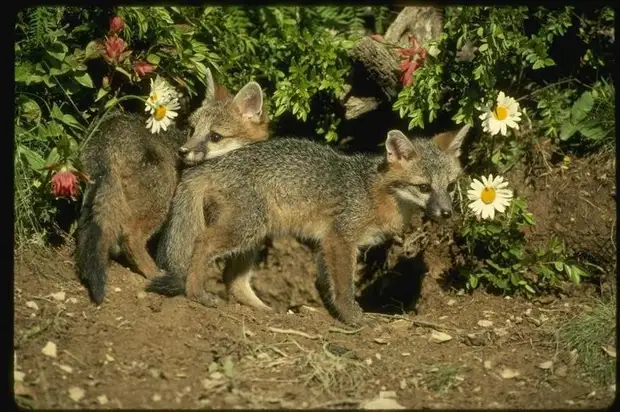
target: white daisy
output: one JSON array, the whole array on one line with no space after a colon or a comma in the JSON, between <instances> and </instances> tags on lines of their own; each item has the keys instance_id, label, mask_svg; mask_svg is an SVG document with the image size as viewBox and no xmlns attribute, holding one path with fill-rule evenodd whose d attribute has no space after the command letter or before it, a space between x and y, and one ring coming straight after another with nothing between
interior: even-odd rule
<instances>
[{"instance_id":1,"label":"white daisy","mask_svg":"<svg viewBox=\"0 0 620 412\"><path fill-rule=\"evenodd\" d=\"M151 129L151 133L159 133L162 128L165 132L172 121L179 114L175 111L181 107L176 98L163 101L160 100L157 106L153 110L150 117L147 120L146 127Z\"/></svg>"},{"instance_id":2,"label":"white daisy","mask_svg":"<svg viewBox=\"0 0 620 412\"><path fill-rule=\"evenodd\" d=\"M494 219L496 210L500 213L504 212L509 204L513 196L512 190L506 188L509 184L500 176L494 177L491 173L488 178L482 175L481 181L474 178L467 193L470 202L468 206L479 218L485 219L489 218Z\"/></svg>"},{"instance_id":3,"label":"white daisy","mask_svg":"<svg viewBox=\"0 0 620 412\"><path fill-rule=\"evenodd\" d=\"M483 121L483 130L494 135L501 131L501 134L505 136L507 133L507 127L518 129L519 127L517 123L521 120L521 113L519 110L519 104L514 98L506 96L504 92L500 92L497 98L495 109L492 110L487 107L482 110L486 111L478 117Z\"/></svg>"},{"instance_id":4,"label":"white daisy","mask_svg":"<svg viewBox=\"0 0 620 412\"><path fill-rule=\"evenodd\" d=\"M145 111L152 114L160 104L161 102L168 101L173 98L176 97L176 93L172 87L162 78L160 76L156 76L155 80L150 79L151 86L151 90L148 97L146 102Z\"/></svg>"}]
</instances>

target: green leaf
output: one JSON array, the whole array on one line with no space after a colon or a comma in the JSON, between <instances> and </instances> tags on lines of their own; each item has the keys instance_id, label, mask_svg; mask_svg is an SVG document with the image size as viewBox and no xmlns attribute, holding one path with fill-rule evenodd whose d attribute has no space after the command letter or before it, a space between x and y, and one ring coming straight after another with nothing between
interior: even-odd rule
<instances>
[{"instance_id":1,"label":"green leaf","mask_svg":"<svg viewBox=\"0 0 620 412\"><path fill-rule=\"evenodd\" d=\"M585 137L594 140L599 140L607 136L611 131L603 129L603 128L598 126L595 121L591 121L587 122L583 122L578 125L578 129L581 134Z\"/></svg>"},{"instance_id":2,"label":"green leaf","mask_svg":"<svg viewBox=\"0 0 620 412\"><path fill-rule=\"evenodd\" d=\"M51 56L57 60L61 62L63 61L65 57L68 50L67 46L64 43L57 41L47 46L45 50L47 54Z\"/></svg>"},{"instance_id":3,"label":"green leaf","mask_svg":"<svg viewBox=\"0 0 620 412\"><path fill-rule=\"evenodd\" d=\"M154 54L149 54L146 58L147 62L148 62L154 65L159 65L161 59L158 55Z\"/></svg>"},{"instance_id":4,"label":"green leaf","mask_svg":"<svg viewBox=\"0 0 620 412\"><path fill-rule=\"evenodd\" d=\"M478 50L481 52L483 52L487 50L488 50L489 46L488 43L483 43L479 48Z\"/></svg>"},{"instance_id":5,"label":"green leaf","mask_svg":"<svg viewBox=\"0 0 620 412\"><path fill-rule=\"evenodd\" d=\"M119 101L118 98L115 97L111 99L104 105L104 109L107 109L115 104Z\"/></svg>"},{"instance_id":6,"label":"green leaf","mask_svg":"<svg viewBox=\"0 0 620 412\"><path fill-rule=\"evenodd\" d=\"M116 65L115 70L123 74L124 74L131 82L132 78L131 74L121 67Z\"/></svg>"},{"instance_id":7,"label":"green leaf","mask_svg":"<svg viewBox=\"0 0 620 412\"><path fill-rule=\"evenodd\" d=\"M557 262L553 262L555 267L557 271L562 271L565 266L562 262L561 262L555 261Z\"/></svg>"},{"instance_id":8,"label":"green leaf","mask_svg":"<svg viewBox=\"0 0 620 412\"><path fill-rule=\"evenodd\" d=\"M102 97L106 96L109 92L109 91L103 88L100 88L98 91L97 96L95 100L95 102L99 101Z\"/></svg>"},{"instance_id":9,"label":"green leaf","mask_svg":"<svg viewBox=\"0 0 620 412\"><path fill-rule=\"evenodd\" d=\"M84 71L85 72L79 72L74 75L74 79L83 86L90 88L94 88L93 82L88 72Z\"/></svg>"},{"instance_id":10,"label":"green leaf","mask_svg":"<svg viewBox=\"0 0 620 412\"><path fill-rule=\"evenodd\" d=\"M577 127L570 121L567 121L562 124L560 134L560 139L563 141L568 140L577 131Z\"/></svg>"},{"instance_id":11,"label":"green leaf","mask_svg":"<svg viewBox=\"0 0 620 412\"><path fill-rule=\"evenodd\" d=\"M32 170L39 171L44 167L45 161L41 155L25 146L19 144L18 149L19 153L25 158L27 162L30 166Z\"/></svg>"},{"instance_id":12,"label":"green leaf","mask_svg":"<svg viewBox=\"0 0 620 412\"><path fill-rule=\"evenodd\" d=\"M60 156L56 147L54 147L50 152L45 162L45 166L49 166L59 161L60 157Z\"/></svg>"},{"instance_id":13,"label":"green leaf","mask_svg":"<svg viewBox=\"0 0 620 412\"><path fill-rule=\"evenodd\" d=\"M37 123L41 118L42 113L40 108L38 104L33 100L29 98L24 98L24 99L20 106L21 110L21 114L27 122Z\"/></svg>"},{"instance_id":14,"label":"green leaf","mask_svg":"<svg viewBox=\"0 0 620 412\"><path fill-rule=\"evenodd\" d=\"M471 289L475 289L478 285L478 281L479 281L478 277L474 275L471 275L469 278L469 284L471 288Z\"/></svg>"},{"instance_id":15,"label":"green leaf","mask_svg":"<svg viewBox=\"0 0 620 412\"><path fill-rule=\"evenodd\" d=\"M29 63L23 63L15 66L15 82L22 82L28 84L32 81L31 77L33 76L32 68Z\"/></svg>"},{"instance_id":16,"label":"green leaf","mask_svg":"<svg viewBox=\"0 0 620 412\"><path fill-rule=\"evenodd\" d=\"M591 92L585 91L580 97L573 105L571 111L572 122L576 124L584 119L591 110L594 104L594 99Z\"/></svg>"}]
</instances>

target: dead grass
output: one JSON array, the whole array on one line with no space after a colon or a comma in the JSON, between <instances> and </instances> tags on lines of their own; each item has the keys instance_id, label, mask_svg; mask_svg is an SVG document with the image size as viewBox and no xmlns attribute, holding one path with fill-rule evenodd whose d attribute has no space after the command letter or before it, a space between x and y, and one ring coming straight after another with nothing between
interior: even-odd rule
<instances>
[{"instance_id":1,"label":"dead grass","mask_svg":"<svg viewBox=\"0 0 620 412\"><path fill-rule=\"evenodd\" d=\"M616 375L615 371L616 365L615 353L616 341L616 292L606 298L593 300L591 309L580 314L567 321L559 330L560 343L568 350L577 350L579 365L589 378L600 385L609 385L615 382ZM607 353L613 348L614 356Z\"/></svg>"}]
</instances>

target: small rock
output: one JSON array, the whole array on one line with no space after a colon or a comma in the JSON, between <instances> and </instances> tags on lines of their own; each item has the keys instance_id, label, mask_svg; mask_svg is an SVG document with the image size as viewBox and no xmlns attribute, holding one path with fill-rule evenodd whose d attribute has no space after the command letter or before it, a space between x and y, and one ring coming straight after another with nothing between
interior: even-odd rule
<instances>
[{"instance_id":1,"label":"small rock","mask_svg":"<svg viewBox=\"0 0 620 412\"><path fill-rule=\"evenodd\" d=\"M596 396L596 392L595 390L593 391L586 396L589 398L591 398Z\"/></svg>"},{"instance_id":2,"label":"small rock","mask_svg":"<svg viewBox=\"0 0 620 412\"><path fill-rule=\"evenodd\" d=\"M532 308L528 308L524 313L526 316L530 316L532 312Z\"/></svg>"},{"instance_id":3,"label":"small rock","mask_svg":"<svg viewBox=\"0 0 620 412\"><path fill-rule=\"evenodd\" d=\"M115 287L114 290L114 292L119 293L117 292L121 292L121 288L117 287Z\"/></svg>"},{"instance_id":4,"label":"small rock","mask_svg":"<svg viewBox=\"0 0 620 412\"><path fill-rule=\"evenodd\" d=\"M67 373L72 373L73 371L72 367L71 367L67 365L58 365L59 368L63 371Z\"/></svg>"},{"instance_id":5,"label":"small rock","mask_svg":"<svg viewBox=\"0 0 620 412\"><path fill-rule=\"evenodd\" d=\"M26 307L27 307L36 311L40 310L39 309L37 303L33 301L29 301L27 302L26 303Z\"/></svg>"},{"instance_id":6,"label":"small rock","mask_svg":"<svg viewBox=\"0 0 620 412\"><path fill-rule=\"evenodd\" d=\"M388 327L392 328L392 329L400 331L406 331L410 329L411 329L412 323L409 321L402 319L398 319L388 324Z\"/></svg>"},{"instance_id":7,"label":"small rock","mask_svg":"<svg viewBox=\"0 0 620 412\"><path fill-rule=\"evenodd\" d=\"M447 306L452 306L456 304L456 300L452 299L450 299L449 301L448 299Z\"/></svg>"},{"instance_id":8,"label":"small rock","mask_svg":"<svg viewBox=\"0 0 620 412\"><path fill-rule=\"evenodd\" d=\"M50 341L48 341L44 348L43 348L41 352L45 355L49 357L56 358L57 356L57 348L56 344Z\"/></svg>"},{"instance_id":9,"label":"small rock","mask_svg":"<svg viewBox=\"0 0 620 412\"><path fill-rule=\"evenodd\" d=\"M238 403L239 401L239 397L233 394L227 394L223 399L224 403L228 404L229 405L234 405ZM293 313L291 310L291 314Z\"/></svg>"},{"instance_id":10,"label":"small rock","mask_svg":"<svg viewBox=\"0 0 620 412\"><path fill-rule=\"evenodd\" d=\"M564 377L567 375L568 369L566 366L562 365L555 369L555 375L559 376L560 377Z\"/></svg>"},{"instance_id":11,"label":"small rock","mask_svg":"<svg viewBox=\"0 0 620 412\"><path fill-rule=\"evenodd\" d=\"M573 349L573 350L569 352L569 364L573 367L576 363L578 359L578 353L577 349Z\"/></svg>"},{"instance_id":12,"label":"small rock","mask_svg":"<svg viewBox=\"0 0 620 412\"><path fill-rule=\"evenodd\" d=\"M14 371L14 378L15 382L23 382L23 381L25 377L25 373L20 371Z\"/></svg>"},{"instance_id":13,"label":"small rock","mask_svg":"<svg viewBox=\"0 0 620 412\"><path fill-rule=\"evenodd\" d=\"M66 302L68 303L75 304L78 302L77 298L73 297L69 298L68 298Z\"/></svg>"},{"instance_id":14,"label":"small rock","mask_svg":"<svg viewBox=\"0 0 620 412\"><path fill-rule=\"evenodd\" d=\"M505 369L504 368L500 374L500 376L504 379L512 379L518 376L519 376L519 372L506 368Z\"/></svg>"},{"instance_id":15,"label":"small rock","mask_svg":"<svg viewBox=\"0 0 620 412\"><path fill-rule=\"evenodd\" d=\"M433 342L440 343L448 341L450 341L453 337L445 333L436 331L432 331L431 335L429 340Z\"/></svg>"},{"instance_id":16,"label":"small rock","mask_svg":"<svg viewBox=\"0 0 620 412\"><path fill-rule=\"evenodd\" d=\"M109 401L106 395L102 395L97 397L97 400L100 405L106 405Z\"/></svg>"},{"instance_id":17,"label":"small rock","mask_svg":"<svg viewBox=\"0 0 620 412\"><path fill-rule=\"evenodd\" d=\"M146 293L143 291L139 291L141 292L138 292L136 296L137 296L138 299L144 299L146 297Z\"/></svg>"},{"instance_id":18,"label":"small rock","mask_svg":"<svg viewBox=\"0 0 620 412\"><path fill-rule=\"evenodd\" d=\"M519 316L516 316L515 319L515 323L519 324L523 322L523 318Z\"/></svg>"},{"instance_id":19,"label":"small rock","mask_svg":"<svg viewBox=\"0 0 620 412\"><path fill-rule=\"evenodd\" d=\"M224 375L221 373L216 371L210 374L210 378L216 380L220 380L224 378Z\"/></svg>"},{"instance_id":20,"label":"small rock","mask_svg":"<svg viewBox=\"0 0 620 412\"><path fill-rule=\"evenodd\" d=\"M482 327L487 328L492 326L493 324L493 322L488 320L479 320L477 324Z\"/></svg>"},{"instance_id":21,"label":"small rock","mask_svg":"<svg viewBox=\"0 0 620 412\"><path fill-rule=\"evenodd\" d=\"M409 352L403 352L402 351L401 356L411 356L411 353Z\"/></svg>"},{"instance_id":22,"label":"small rock","mask_svg":"<svg viewBox=\"0 0 620 412\"><path fill-rule=\"evenodd\" d=\"M105 356L107 362L111 362L115 360L112 356L106 353Z\"/></svg>"},{"instance_id":23,"label":"small rock","mask_svg":"<svg viewBox=\"0 0 620 412\"><path fill-rule=\"evenodd\" d=\"M161 401L162 398L160 394L155 393L154 395L153 393L152 400L153 402L157 402Z\"/></svg>"},{"instance_id":24,"label":"small rock","mask_svg":"<svg viewBox=\"0 0 620 412\"><path fill-rule=\"evenodd\" d=\"M480 386L476 386L473 390L474 393L476 393L481 391L481 387Z\"/></svg>"},{"instance_id":25,"label":"small rock","mask_svg":"<svg viewBox=\"0 0 620 412\"><path fill-rule=\"evenodd\" d=\"M485 360L483 364L485 369L489 370L492 369L492 362L489 360Z\"/></svg>"},{"instance_id":26,"label":"small rock","mask_svg":"<svg viewBox=\"0 0 620 412\"><path fill-rule=\"evenodd\" d=\"M396 399L397 397L397 395L395 391L388 391L382 390L384 391L380 391L379 396L380 399Z\"/></svg>"},{"instance_id":27,"label":"small rock","mask_svg":"<svg viewBox=\"0 0 620 412\"><path fill-rule=\"evenodd\" d=\"M365 362L368 366L371 366L373 362L371 358L367 358L366 357Z\"/></svg>"},{"instance_id":28,"label":"small rock","mask_svg":"<svg viewBox=\"0 0 620 412\"><path fill-rule=\"evenodd\" d=\"M59 291L61 292L53 293L52 292L51 296L54 300L61 301L65 301L66 295L67 294L63 291Z\"/></svg>"},{"instance_id":29,"label":"small rock","mask_svg":"<svg viewBox=\"0 0 620 412\"><path fill-rule=\"evenodd\" d=\"M374 342L382 345L387 345L388 343L388 341L386 339L382 338L376 338L375 337Z\"/></svg>"},{"instance_id":30,"label":"small rock","mask_svg":"<svg viewBox=\"0 0 620 412\"><path fill-rule=\"evenodd\" d=\"M499 337L503 337L508 335L510 333L504 328L494 328L494 333Z\"/></svg>"},{"instance_id":31,"label":"small rock","mask_svg":"<svg viewBox=\"0 0 620 412\"><path fill-rule=\"evenodd\" d=\"M380 353L376 353L375 356L377 360L381 360L382 358L381 354Z\"/></svg>"},{"instance_id":32,"label":"small rock","mask_svg":"<svg viewBox=\"0 0 620 412\"><path fill-rule=\"evenodd\" d=\"M541 323L543 323L549 320L549 317L544 314L542 314L539 317L539 321L540 319Z\"/></svg>"},{"instance_id":33,"label":"small rock","mask_svg":"<svg viewBox=\"0 0 620 412\"><path fill-rule=\"evenodd\" d=\"M388 399L376 399L365 403L361 405L362 409L370 410L379 409L405 409L405 407L399 404L396 400L387 398Z\"/></svg>"},{"instance_id":34,"label":"small rock","mask_svg":"<svg viewBox=\"0 0 620 412\"><path fill-rule=\"evenodd\" d=\"M264 360L268 360L270 358L268 354L266 352L262 352L256 356L258 360L259 359Z\"/></svg>"},{"instance_id":35,"label":"small rock","mask_svg":"<svg viewBox=\"0 0 620 412\"><path fill-rule=\"evenodd\" d=\"M485 337L483 333L473 333L467 335L467 339L466 343L468 343L472 346L484 346L486 343Z\"/></svg>"},{"instance_id":36,"label":"small rock","mask_svg":"<svg viewBox=\"0 0 620 412\"><path fill-rule=\"evenodd\" d=\"M575 404L576 403L572 400L566 400L566 404L571 406Z\"/></svg>"},{"instance_id":37,"label":"small rock","mask_svg":"<svg viewBox=\"0 0 620 412\"><path fill-rule=\"evenodd\" d=\"M545 370L548 370L552 368L553 366L553 362L551 361L547 361L540 363L538 366L538 368Z\"/></svg>"},{"instance_id":38,"label":"small rock","mask_svg":"<svg viewBox=\"0 0 620 412\"><path fill-rule=\"evenodd\" d=\"M405 390L407 387L407 383L405 379L403 379L400 381L400 385L399 385L401 390Z\"/></svg>"},{"instance_id":39,"label":"small rock","mask_svg":"<svg viewBox=\"0 0 620 412\"><path fill-rule=\"evenodd\" d=\"M85 395L85 391L82 389L78 387L73 387L68 390L68 392L70 397L74 402L78 402L82 399L83 399Z\"/></svg>"}]
</instances>

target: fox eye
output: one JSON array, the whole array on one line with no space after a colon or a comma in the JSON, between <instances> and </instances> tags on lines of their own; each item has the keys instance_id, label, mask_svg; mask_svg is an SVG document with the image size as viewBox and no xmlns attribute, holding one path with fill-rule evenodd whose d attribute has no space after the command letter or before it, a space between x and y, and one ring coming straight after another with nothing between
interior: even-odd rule
<instances>
[{"instance_id":1,"label":"fox eye","mask_svg":"<svg viewBox=\"0 0 620 412\"><path fill-rule=\"evenodd\" d=\"M419 184L421 185L417 185L417 189L422 193L428 193L432 190L430 185L428 184Z\"/></svg>"},{"instance_id":2,"label":"fox eye","mask_svg":"<svg viewBox=\"0 0 620 412\"><path fill-rule=\"evenodd\" d=\"M447 187L447 191L450 192L454 191L456 184L456 182L453 182L449 183Z\"/></svg>"},{"instance_id":3,"label":"fox eye","mask_svg":"<svg viewBox=\"0 0 620 412\"><path fill-rule=\"evenodd\" d=\"M210 141L215 143L219 142L222 138L223 137L219 134L215 132L211 132L208 137Z\"/></svg>"}]
</instances>

